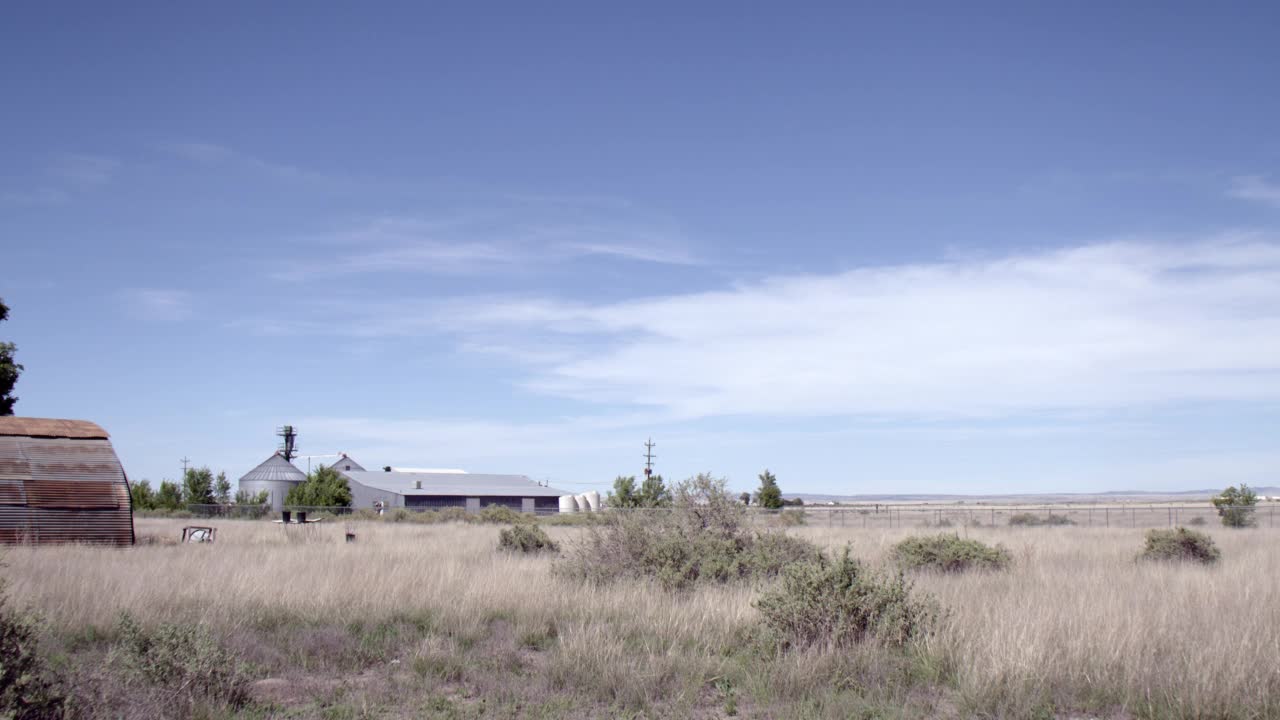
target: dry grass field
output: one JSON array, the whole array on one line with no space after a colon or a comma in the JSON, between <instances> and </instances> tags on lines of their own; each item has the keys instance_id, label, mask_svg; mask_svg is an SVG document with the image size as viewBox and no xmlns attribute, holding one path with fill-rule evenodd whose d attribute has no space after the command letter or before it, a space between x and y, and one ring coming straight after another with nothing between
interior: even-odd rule
<instances>
[{"instance_id":1,"label":"dry grass field","mask_svg":"<svg viewBox=\"0 0 1280 720\"><path fill-rule=\"evenodd\" d=\"M918 576L915 588L935 597L947 611L933 634L905 651L878 646L785 653L762 647L755 638L757 587L701 587L675 594L640 581L590 587L552 574L553 558L497 552L498 525L356 523L357 543L343 543L342 522L288 529L267 522L221 521L216 545L145 544L126 551L83 547L9 548L2 556L12 602L40 612L44 650L99 705L88 713L114 717L198 716L305 717L947 717L1280 718L1280 531L1209 528L1224 556L1215 567L1136 563L1141 530L1067 527L956 530L1009 548L1016 562L1009 572ZM122 611L144 626L197 625L244 662L252 702L235 710L215 702L179 703L180 690L145 688L112 679L108 671ZM916 530L800 527L789 531L831 548L847 545L871 564L883 563L888 547ZM138 519L140 537L176 538L184 521ZM572 543L580 528L550 527L555 540Z\"/></svg>"}]
</instances>

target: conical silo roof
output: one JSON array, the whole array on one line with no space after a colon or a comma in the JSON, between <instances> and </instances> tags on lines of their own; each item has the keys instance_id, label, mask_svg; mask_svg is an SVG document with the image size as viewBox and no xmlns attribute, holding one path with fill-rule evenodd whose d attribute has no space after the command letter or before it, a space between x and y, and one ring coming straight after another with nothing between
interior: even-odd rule
<instances>
[{"instance_id":1,"label":"conical silo roof","mask_svg":"<svg viewBox=\"0 0 1280 720\"><path fill-rule=\"evenodd\" d=\"M307 479L306 474L287 461L280 452L276 452L266 460L240 478L240 482L270 481L285 482L302 482Z\"/></svg>"}]
</instances>

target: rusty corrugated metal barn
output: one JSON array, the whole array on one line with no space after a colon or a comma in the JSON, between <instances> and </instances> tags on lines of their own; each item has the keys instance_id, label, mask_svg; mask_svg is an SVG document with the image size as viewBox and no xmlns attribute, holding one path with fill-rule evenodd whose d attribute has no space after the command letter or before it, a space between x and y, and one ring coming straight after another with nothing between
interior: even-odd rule
<instances>
[{"instance_id":1,"label":"rusty corrugated metal barn","mask_svg":"<svg viewBox=\"0 0 1280 720\"><path fill-rule=\"evenodd\" d=\"M88 421L13 417L0 417L0 544L51 544L74 543L126 546L134 544L131 498L126 476L107 434L100 426Z\"/></svg>"}]
</instances>

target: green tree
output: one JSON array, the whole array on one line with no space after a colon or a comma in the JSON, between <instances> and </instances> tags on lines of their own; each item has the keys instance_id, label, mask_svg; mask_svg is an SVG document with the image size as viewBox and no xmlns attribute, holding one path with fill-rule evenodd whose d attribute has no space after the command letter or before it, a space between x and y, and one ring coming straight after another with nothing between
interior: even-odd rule
<instances>
[{"instance_id":1,"label":"green tree","mask_svg":"<svg viewBox=\"0 0 1280 720\"><path fill-rule=\"evenodd\" d=\"M0 342L0 416L14 415L13 407L18 398L12 394L20 373L24 370L23 366L14 361L14 354L17 349L16 345L10 342ZM8 306L0 298L0 323L8 318L9 310Z\"/></svg>"},{"instance_id":2,"label":"green tree","mask_svg":"<svg viewBox=\"0 0 1280 720\"><path fill-rule=\"evenodd\" d=\"M634 476L619 476L614 480L613 491L608 494L606 501L609 507L625 509L639 507L640 500L636 490Z\"/></svg>"},{"instance_id":3,"label":"green tree","mask_svg":"<svg viewBox=\"0 0 1280 720\"><path fill-rule=\"evenodd\" d=\"M182 495L186 504L214 504L213 486L214 482L214 477L210 469L206 467L198 468L188 468L185 473L183 481Z\"/></svg>"},{"instance_id":4,"label":"green tree","mask_svg":"<svg viewBox=\"0 0 1280 720\"><path fill-rule=\"evenodd\" d=\"M1224 526L1240 528L1252 526L1256 523L1255 508L1258 502L1258 495L1247 485L1242 483L1238 489L1234 486L1230 486L1212 499Z\"/></svg>"},{"instance_id":5,"label":"green tree","mask_svg":"<svg viewBox=\"0 0 1280 720\"><path fill-rule=\"evenodd\" d=\"M177 483L166 480L162 480L158 490L155 495L155 509L177 510L184 508L182 487Z\"/></svg>"},{"instance_id":6,"label":"green tree","mask_svg":"<svg viewBox=\"0 0 1280 720\"><path fill-rule=\"evenodd\" d=\"M213 489L214 500L219 504L228 504L231 500L231 484L226 476L225 471L221 471L217 476L214 482Z\"/></svg>"},{"instance_id":7,"label":"green tree","mask_svg":"<svg viewBox=\"0 0 1280 720\"><path fill-rule=\"evenodd\" d=\"M291 488L285 499L285 505L308 507L350 507L352 500L349 484L345 476L332 467L322 466L311 473L305 481Z\"/></svg>"},{"instance_id":8,"label":"green tree","mask_svg":"<svg viewBox=\"0 0 1280 720\"><path fill-rule=\"evenodd\" d=\"M763 473L758 476L761 484L755 496L758 505L766 509L778 509L783 507L783 498L775 476L766 468Z\"/></svg>"},{"instance_id":9,"label":"green tree","mask_svg":"<svg viewBox=\"0 0 1280 720\"><path fill-rule=\"evenodd\" d=\"M667 488L661 475L652 475L645 478L640 488L638 495L639 506L647 508L666 507L671 505L672 499L671 491Z\"/></svg>"},{"instance_id":10,"label":"green tree","mask_svg":"<svg viewBox=\"0 0 1280 720\"><path fill-rule=\"evenodd\" d=\"M149 481L145 479L131 483L130 488L133 509L136 511L141 510L152 510L156 509L156 502L155 493L151 487Z\"/></svg>"},{"instance_id":11,"label":"green tree","mask_svg":"<svg viewBox=\"0 0 1280 720\"><path fill-rule=\"evenodd\" d=\"M269 494L266 490L261 491L256 494L252 494L246 490L242 489L237 491L234 501L238 505L265 505L269 499Z\"/></svg>"}]
</instances>

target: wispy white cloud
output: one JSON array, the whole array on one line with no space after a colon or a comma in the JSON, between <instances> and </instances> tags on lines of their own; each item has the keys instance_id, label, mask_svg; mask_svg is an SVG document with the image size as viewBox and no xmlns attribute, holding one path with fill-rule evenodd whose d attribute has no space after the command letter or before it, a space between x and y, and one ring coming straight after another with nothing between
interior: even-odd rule
<instances>
[{"instance_id":1,"label":"wispy white cloud","mask_svg":"<svg viewBox=\"0 0 1280 720\"><path fill-rule=\"evenodd\" d=\"M1251 175L1237 177L1230 191L1230 195L1239 198L1263 203L1280 207L1280 184L1271 182L1263 176Z\"/></svg>"},{"instance_id":2,"label":"wispy white cloud","mask_svg":"<svg viewBox=\"0 0 1280 720\"><path fill-rule=\"evenodd\" d=\"M1188 245L1106 244L996 258L860 269L837 274L780 277L727 290L667 296L595 306L546 300L494 300L402 309L380 308L378 321L362 330L410 333L446 328L483 347L485 337L502 337L502 349L517 358L521 346L539 350L528 355L531 389L585 401L656 407L679 417L870 415L901 416L995 415L1046 410L1106 409L1183 401L1280 401L1280 243L1255 240L1221 240Z\"/></svg>"},{"instance_id":3,"label":"wispy white cloud","mask_svg":"<svg viewBox=\"0 0 1280 720\"><path fill-rule=\"evenodd\" d=\"M104 184L111 180L120 165L118 160L106 156L72 153L63 153L55 156L45 169L45 174L66 184L84 187Z\"/></svg>"},{"instance_id":4,"label":"wispy white cloud","mask_svg":"<svg viewBox=\"0 0 1280 720\"><path fill-rule=\"evenodd\" d=\"M694 265L699 261L680 243L657 233L600 224L557 223L523 217L519 213L504 209L436 220L408 217L382 217L339 231L301 239L297 243L323 249L324 258L299 261L273 275L279 279L296 280L392 272L442 274L490 273L496 270L538 267L576 259L604 257L627 261L677 265Z\"/></svg>"},{"instance_id":5,"label":"wispy white cloud","mask_svg":"<svg viewBox=\"0 0 1280 720\"><path fill-rule=\"evenodd\" d=\"M167 322L179 321L190 317L192 313L192 296L188 291L170 289L136 288L123 291L123 297L126 309L131 315L148 321Z\"/></svg>"},{"instance_id":6,"label":"wispy white cloud","mask_svg":"<svg viewBox=\"0 0 1280 720\"><path fill-rule=\"evenodd\" d=\"M120 165L118 160L105 156L75 153L59 153L49 157L29 180L28 187L18 189L0 190L0 204L14 206L35 206L60 204L70 201L76 194L107 183L112 179Z\"/></svg>"},{"instance_id":7,"label":"wispy white cloud","mask_svg":"<svg viewBox=\"0 0 1280 720\"><path fill-rule=\"evenodd\" d=\"M156 147L160 150L182 160L207 167L218 167L237 168L260 174L275 179L316 184L333 184L338 180L331 175L306 169L293 165L270 160L226 146L213 143L186 140L158 143Z\"/></svg>"}]
</instances>

